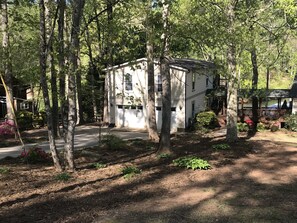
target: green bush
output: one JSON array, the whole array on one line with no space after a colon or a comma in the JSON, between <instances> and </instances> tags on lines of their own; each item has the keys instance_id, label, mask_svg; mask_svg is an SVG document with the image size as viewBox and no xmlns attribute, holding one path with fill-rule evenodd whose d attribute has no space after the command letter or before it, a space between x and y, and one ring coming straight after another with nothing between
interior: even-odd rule
<instances>
[{"instance_id":1,"label":"green bush","mask_svg":"<svg viewBox=\"0 0 297 223\"><path fill-rule=\"evenodd\" d=\"M65 172L58 174L54 177L56 179L54 180L61 181L69 181L67 180L71 179L71 175Z\"/></svg>"},{"instance_id":2,"label":"green bush","mask_svg":"<svg viewBox=\"0 0 297 223\"><path fill-rule=\"evenodd\" d=\"M33 115L33 122L32 124L34 128L39 128L45 126L46 120L47 122L46 117L46 113L44 112L40 112L36 115Z\"/></svg>"},{"instance_id":3,"label":"green bush","mask_svg":"<svg viewBox=\"0 0 297 223\"><path fill-rule=\"evenodd\" d=\"M195 129L198 130L204 129L204 128L208 129L212 129L218 127L219 125L216 114L212 111L207 111L205 112L201 112L197 114L196 114L194 122Z\"/></svg>"},{"instance_id":4,"label":"green bush","mask_svg":"<svg viewBox=\"0 0 297 223\"><path fill-rule=\"evenodd\" d=\"M279 130L279 126L276 125L272 125L270 129L272 131L270 132L275 132Z\"/></svg>"},{"instance_id":5,"label":"green bush","mask_svg":"<svg viewBox=\"0 0 297 223\"><path fill-rule=\"evenodd\" d=\"M95 163L92 165L97 169L99 169L107 167L107 165L99 162Z\"/></svg>"},{"instance_id":6,"label":"green bush","mask_svg":"<svg viewBox=\"0 0 297 223\"><path fill-rule=\"evenodd\" d=\"M117 150L126 148L127 146L126 142L122 139L116 136L111 134L107 134L102 137L102 142L101 140L102 144L103 144L109 149L113 150Z\"/></svg>"},{"instance_id":7,"label":"green bush","mask_svg":"<svg viewBox=\"0 0 297 223\"><path fill-rule=\"evenodd\" d=\"M210 168L211 167L209 163L205 160L198 158L194 156L184 156L186 157L181 157L177 159L173 160L174 165L181 167L186 167L188 169L192 169L194 170L199 169L203 169L205 170Z\"/></svg>"},{"instance_id":8,"label":"green bush","mask_svg":"<svg viewBox=\"0 0 297 223\"><path fill-rule=\"evenodd\" d=\"M292 131L297 132L297 114L293 114L285 118L286 124L286 128L287 128Z\"/></svg>"},{"instance_id":9,"label":"green bush","mask_svg":"<svg viewBox=\"0 0 297 223\"><path fill-rule=\"evenodd\" d=\"M237 128L239 132L248 132L249 131L249 127L247 123L237 123Z\"/></svg>"},{"instance_id":10,"label":"green bush","mask_svg":"<svg viewBox=\"0 0 297 223\"><path fill-rule=\"evenodd\" d=\"M257 131L262 131L266 130L266 126L262 123L260 121L257 125Z\"/></svg>"},{"instance_id":11,"label":"green bush","mask_svg":"<svg viewBox=\"0 0 297 223\"><path fill-rule=\"evenodd\" d=\"M33 113L28 111L22 110L23 111L19 111L16 113L16 117L17 119L18 125L21 130L32 129L33 125Z\"/></svg>"},{"instance_id":12,"label":"green bush","mask_svg":"<svg viewBox=\"0 0 297 223\"><path fill-rule=\"evenodd\" d=\"M10 171L10 169L6 167L0 167L0 174L5 175L3 174L8 174Z\"/></svg>"},{"instance_id":13,"label":"green bush","mask_svg":"<svg viewBox=\"0 0 297 223\"><path fill-rule=\"evenodd\" d=\"M129 179L133 177L137 174L140 174L141 172L141 170L134 166L129 166L122 168L121 172L123 175L125 179Z\"/></svg>"},{"instance_id":14,"label":"green bush","mask_svg":"<svg viewBox=\"0 0 297 223\"><path fill-rule=\"evenodd\" d=\"M217 145L213 145L212 148L216 150L226 150L230 149L230 146L227 144L215 144Z\"/></svg>"}]
</instances>

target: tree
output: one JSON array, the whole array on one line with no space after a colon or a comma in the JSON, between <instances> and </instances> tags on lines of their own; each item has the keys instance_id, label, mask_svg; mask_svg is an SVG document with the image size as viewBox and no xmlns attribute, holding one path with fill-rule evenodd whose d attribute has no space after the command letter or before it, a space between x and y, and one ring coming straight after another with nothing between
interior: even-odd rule
<instances>
[{"instance_id":1,"label":"tree","mask_svg":"<svg viewBox=\"0 0 297 223\"><path fill-rule=\"evenodd\" d=\"M171 151L170 135L171 121L171 79L169 67L169 60L170 62L169 53L169 1L165 0L162 0L163 12L162 16L163 20L163 28L162 41L160 61L160 71L162 79L162 122L161 133L158 150L158 153L170 153Z\"/></svg>"},{"instance_id":2,"label":"tree","mask_svg":"<svg viewBox=\"0 0 297 223\"><path fill-rule=\"evenodd\" d=\"M40 65L40 75L41 83L43 94L44 101L46 114L47 114L47 119L48 135L50 147L51 154L54 162L55 169L58 171L62 171L62 167L59 159L58 154L56 147L52 121L52 110L50 105L50 101L46 77L47 45L46 31L45 18L45 7L44 0L40 0L39 2L40 12L40 59L39 57Z\"/></svg>"},{"instance_id":3,"label":"tree","mask_svg":"<svg viewBox=\"0 0 297 223\"><path fill-rule=\"evenodd\" d=\"M232 142L236 141L238 137L237 134L237 111L238 101L237 96L238 84L238 80L236 68L236 42L234 37L235 33L235 7L236 1L231 0L227 5L226 9L226 13L228 24L227 32L230 39L227 46L227 60L229 75L228 83L227 88L227 133L226 137L227 141Z\"/></svg>"},{"instance_id":4,"label":"tree","mask_svg":"<svg viewBox=\"0 0 297 223\"><path fill-rule=\"evenodd\" d=\"M147 20L146 26L147 40L146 44L147 50L147 65L148 87L148 126L149 139L154 140L152 141L158 142L159 138L157 130L156 118L155 107L155 89L154 68L154 43L153 45L154 38L153 34L152 11L151 13L152 1L148 0L147 5L147 16L146 20Z\"/></svg>"},{"instance_id":5,"label":"tree","mask_svg":"<svg viewBox=\"0 0 297 223\"><path fill-rule=\"evenodd\" d=\"M76 86L77 88L76 81L76 77L78 70L78 64L80 41L79 42L80 27L83 10L85 2L84 0L75 0L71 2L72 12L72 16L71 37L70 41L69 62L68 87L68 117L66 137L65 136L66 141L64 146L65 152L65 157L67 169L70 171L74 171L75 167L73 155L74 145L74 138L76 122Z\"/></svg>"},{"instance_id":6,"label":"tree","mask_svg":"<svg viewBox=\"0 0 297 223\"><path fill-rule=\"evenodd\" d=\"M10 39L9 35L8 16L7 2L6 0L2 0L1 3L1 23L3 35L2 43L3 53L3 63L4 79L6 87L6 98L7 116L7 120L8 120L13 123L15 122L14 109L13 86L13 82L12 81L13 77L12 72L12 67L10 49Z\"/></svg>"}]
</instances>

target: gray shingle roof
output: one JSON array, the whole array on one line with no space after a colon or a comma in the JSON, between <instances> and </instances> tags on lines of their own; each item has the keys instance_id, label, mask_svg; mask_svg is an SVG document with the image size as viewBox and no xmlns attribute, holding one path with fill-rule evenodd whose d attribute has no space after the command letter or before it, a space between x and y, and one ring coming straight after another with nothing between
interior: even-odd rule
<instances>
[{"instance_id":1,"label":"gray shingle roof","mask_svg":"<svg viewBox=\"0 0 297 223\"><path fill-rule=\"evenodd\" d=\"M290 93L290 97L295 98L297 98L297 74L296 74L291 88Z\"/></svg>"},{"instance_id":2,"label":"gray shingle roof","mask_svg":"<svg viewBox=\"0 0 297 223\"><path fill-rule=\"evenodd\" d=\"M170 61L170 65L171 65L183 68L189 70L209 69L215 69L215 64L212 62L200 60L184 58L183 59L179 58L174 58Z\"/></svg>"}]
</instances>

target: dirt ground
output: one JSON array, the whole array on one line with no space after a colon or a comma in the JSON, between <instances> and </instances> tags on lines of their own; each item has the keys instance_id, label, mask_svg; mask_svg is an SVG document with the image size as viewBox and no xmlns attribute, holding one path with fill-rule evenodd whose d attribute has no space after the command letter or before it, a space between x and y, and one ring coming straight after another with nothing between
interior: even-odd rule
<instances>
[{"instance_id":1,"label":"dirt ground","mask_svg":"<svg viewBox=\"0 0 297 223\"><path fill-rule=\"evenodd\" d=\"M0 161L0 168L7 169L7 173L0 173L0 222L6 223L11 222L63 222L134 223L174 223L219 222L297 222L297 134L281 131L273 133L267 131L257 133L254 137L249 138L242 135L239 141L230 145L232 149L226 150L212 150L212 145L224 142L224 137L217 132L213 132L203 137L196 134L177 135L172 138L173 155L168 158L161 158L154 153L156 145L143 141L128 142L127 148L115 151L100 147L87 149L76 152L77 172L72 174L68 181L59 181L54 177L57 176L50 164L40 164L30 165L22 163L20 159L5 159ZM172 165L172 160L184 155L195 155L208 161L212 168L208 170L189 170ZM141 173L130 179L125 179L121 173L122 167L133 165L141 169ZM105 168L96 169L93 165L98 162L106 164Z\"/></svg>"}]
</instances>

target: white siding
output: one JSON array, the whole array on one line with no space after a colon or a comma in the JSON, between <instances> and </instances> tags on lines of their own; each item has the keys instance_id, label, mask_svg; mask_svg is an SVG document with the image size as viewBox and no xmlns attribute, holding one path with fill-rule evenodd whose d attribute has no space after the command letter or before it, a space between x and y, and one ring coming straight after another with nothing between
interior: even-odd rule
<instances>
[{"instance_id":1,"label":"white siding","mask_svg":"<svg viewBox=\"0 0 297 223\"><path fill-rule=\"evenodd\" d=\"M147 83L146 60L141 60L132 66L128 64L122 65L114 68L109 72L107 71L107 81L109 92L109 107L110 123L114 123L118 127L125 127L142 129L147 127L148 123L147 112ZM191 116L191 105L192 101L195 101L195 113L205 109L204 100L206 88L206 78L203 72L195 74L195 90L192 91L192 75L184 69L176 67L170 69L171 75L171 84L172 90L171 94L172 100L172 110L171 130L175 131L180 128L183 129L187 127L187 122ZM128 91L125 88L125 74L130 74L132 78L132 90ZM156 111L157 126L160 131L162 123L162 108L157 110ZM156 88L156 107L162 107L162 96L161 92L157 92ZM160 66L155 63L155 84L157 84L158 76L160 73ZM139 105L143 106L142 110L131 108L131 105ZM209 85L208 88L212 88L212 77L210 77Z\"/></svg>"},{"instance_id":2,"label":"white siding","mask_svg":"<svg viewBox=\"0 0 297 223\"><path fill-rule=\"evenodd\" d=\"M195 114L199 112L204 111L206 107L204 106L206 105L205 98L205 94L207 89L212 89L213 87L213 82L214 78L211 72L212 71L201 70L194 73L195 77L195 86L193 90L193 84L192 86L193 77L193 73L191 72L187 73L186 78L186 109L186 128L189 124L189 120L193 118L193 114ZM192 112L192 104L194 104L194 112ZM206 80L208 77L208 86Z\"/></svg>"},{"instance_id":3,"label":"white siding","mask_svg":"<svg viewBox=\"0 0 297 223\"><path fill-rule=\"evenodd\" d=\"M292 114L297 114L297 98L295 98L293 99L292 108Z\"/></svg>"}]
</instances>

